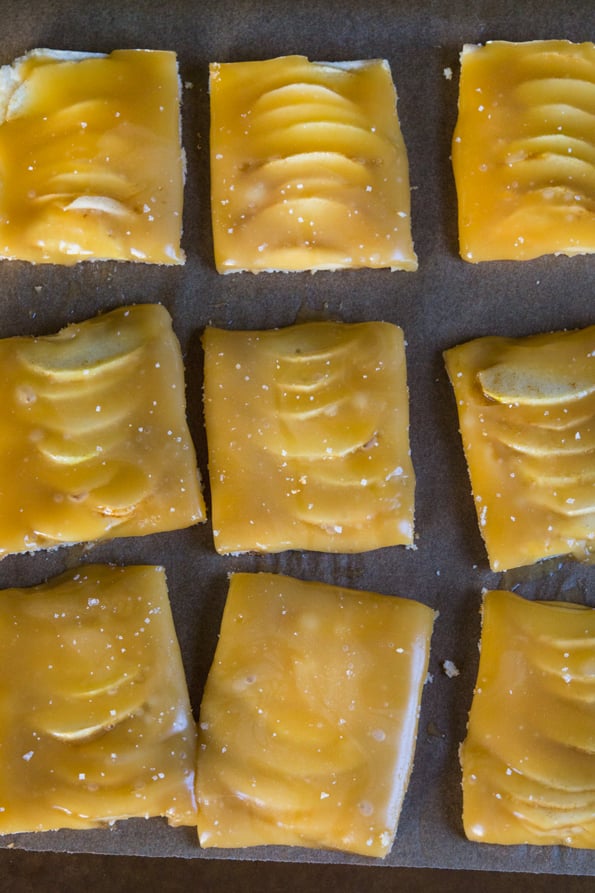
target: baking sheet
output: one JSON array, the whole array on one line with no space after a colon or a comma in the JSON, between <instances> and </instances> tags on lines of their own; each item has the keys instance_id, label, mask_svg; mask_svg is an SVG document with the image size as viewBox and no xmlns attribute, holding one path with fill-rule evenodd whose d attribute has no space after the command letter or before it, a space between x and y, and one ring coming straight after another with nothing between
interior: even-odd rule
<instances>
[{"instance_id":1,"label":"baking sheet","mask_svg":"<svg viewBox=\"0 0 595 893\"><path fill-rule=\"evenodd\" d=\"M184 857L357 863L593 875L593 853L554 847L502 847L469 843L462 833L458 746L463 737L477 666L481 587L513 587L525 597L564 598L595 605L595 569L560 560L500 575L490 573L478 529L457 427L456 409L440 355L445 348L483 334L521 335L565 327L582 327L594 322L593 278L595 257L545 258L521 264L497 263L469 266L457 256L456 199L448 154L456 115L459 50L464 42L545 38L594 39L595 17L591 0L510 2L347 0L343 2L217 0L78 3L1 0L0 62L5 63L36 46L103 52L126 47L172 49L178 53L184 90L183 135L189 164L184 213L186 267L173 268L107 263L61 268L0 261L0 336L52 333L70 322L131 302L162 301L170 311L185 355L189 420L208 497L206 450L201 401L202 369L200 335L206 324L235 328L267 328L319 317L352 321L382 319L402 325L406 333L411 410L411 445L416 474L416 551L397 547L363 555L301 553L227 558L215 555L210 524L180 532L8 558L0 563L0 588L35 584L71 566L93 561L164 564L196 717L215 645L230 571L270 571L419 599L441 612L433 636L429 683L425 686L414 769L393 851L385 862L337 853L275 847L232 851L200 850L193 829L170 829L160 820L133 820L105 830L6 836L0 844L31 849ZM208 154L208 62L266 58L296 51L316 60L388 58L397 87L401 124L410 159L413 234L420 265L417 273L364 271L218 276L214 270L210 229ZM441 667L448 658L461 670L458 678L447 678Z\"/></svg>"}]
</instances>

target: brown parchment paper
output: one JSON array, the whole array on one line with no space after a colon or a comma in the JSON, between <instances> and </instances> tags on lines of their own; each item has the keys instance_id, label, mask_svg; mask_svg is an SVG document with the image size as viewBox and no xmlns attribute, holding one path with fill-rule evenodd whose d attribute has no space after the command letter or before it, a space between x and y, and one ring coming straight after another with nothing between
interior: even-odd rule
<instances>
[{"instance_id":1,"label":"brown parchment paper","mask_svg":"<svg viewBox=\"0 0 595 893\"><path fill-rule=\"evenodd\" d=\"M68 323L131 302L161 301L169 308L185 355L189 420L203 477L207 481L206 442L203 428L201 331L208 324L233 328L267 328L319 317L351 321L382 319L400 324L406 333L411 410L411 445L416 474L416 549L393 548L357 556L304 553L226 558L215 555L210 524L180 532L8 558L0 563L0 588L33 585L71 566L93 561L164 564L195 715L214 650L230 571L272 571L418 599L440 611L432 643L430 679L424 691L414 769L394 848L385 863L336 853L276 847L234 851L200 850L193 829L170 829L160 820L132 820L105 830L6 836L0 844L31 849L181 857L357 863L593 875L594 853L554 847L500 847L466 842L462 829L458 746L463 737L478 663L479 612L481 587L509 587L530 598L564 598L595 605L595 569L563 560L500 575L490 573L478 529L458 432L455 406L442 361L443 349L484 334L520 335L566 327L581 327L595 322L593 287L595 257L545 258L521 264L495 262L471 267L458 258L455 193L449 158L458 92L458 54L463 43L499 39L567 38L575 41L595 39L595 13L591 0L568 2L423 0L319 0L203 0L75 2L71 0L0 0L0 63L6 63L35 46L101 52L123 47L171 49L178 53L184 91L183 134L188 163L184 218L186 267L166 268L105 262L64 268L0 261L0 336L51 333ZM210 226L208 142L208 62L264 58L294 52L319 60L388 58L399 94L399 112L410 161L413 233L420 264L417 273L378 271L218 276L214 270ZM453 660L461 675L449 679L441 667L444 660Z\"/></svg>"}]
</instances>

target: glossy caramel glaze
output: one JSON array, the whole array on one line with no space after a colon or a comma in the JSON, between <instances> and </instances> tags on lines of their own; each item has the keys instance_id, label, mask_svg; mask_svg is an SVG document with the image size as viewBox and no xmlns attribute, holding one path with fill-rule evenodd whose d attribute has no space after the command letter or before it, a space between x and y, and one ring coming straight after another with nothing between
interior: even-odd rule
<instances>
[{"instance_id":1,"label":"glossy caramel glaze","mask_svg":"<svg viewBox=\"0 0 595 893\"><path fill-rule=\"evenodd\" d=\"M184 160L180 139L180 102L176 55L168 51L116 50L108 56L37 50L0 69L0 257L43 263L70 264L84 260L111 259L176 265L185 262L181 247Z\"/></svg>"},{"instance_id":2,"label":"glossy caramel glaze","mask_svg":"<svg viewBox=\"0 0 595 893\"><path fill-rule=\"evenodd\" d=\"M169 315L162 305L142 305L122 308L61 330L57 335L42 337L16 337L0 340L0 373L4 386L4 411L0 442L0 555L120 536L133 536L186 527L206 518L195 454L185 418L184 372L179 344L173 332Z\"/></svg>"},{"instance_id":3,"label":"glossy caramel glaze","mask_svg":"<svg viewBox=\"0 0 595 893\"><path fill-rule=\"evenodd\" d=\"M408 432L408 401L403 332L396 326L384 323L351 324L316 322L270 331L234 332L210 328L205 331L205 406L215 546L220 553L301 549L336 552L364 551L390 545L413 543L414 474L410 456Z\"/></svg>"},{"instance_id":4,"label":"glossy caramel glaze","mask_svg":"<svg viewBox=\"0 0 595 893\"><path fill-rule=\"evenodd\" d=\"M163 568L143 566L124 568L88 565L30 589L13 589L0 592L0 644L3 666L0 683L0 834L66 828L87 829L130 817L166 816L172 825L196 824L194 785L196 736L180 653L173 624Z\"/></svg>"},{"instance_id":5,"label":"glossy caramel glaze","mask_svg":"<svg viewBox=\"0 0 595 893\"><path fill-rule=\"evenodd\" d=\"M558 845L595 849L595 609L563 602L531 603L509 592L493 591L484 596L480 663L466 739L461 748L464 805L463 820L467 837L480 843Z\"/></svg>"},{"instance_id":6,"label":"glossy caramel glaze","mask_svg":"<svg viewBox=\"0 0 595 893\"><path fill-rule=\"evenodd\" d=\"M595 251L595 142L593 119L595 104L595 45L591 43L574 44L564 40L547 40L522 43L494 41L482 46L465 46L462 54L458 120L453 140L452 155L459 205L460 255L469 262L506 259L525 260L552 253L572 255Z\"/></svg>"},{"instance_id":7,"label":"glossy caramel glaze","mask_svg":"<svg viewBox=\"0 0 595 893\"><path fill-rule=\"evenodd\" d=\"M210 70L211 117L211 185L213 226L216 269L222 273L238 271L330 269L349 267L386 267L409 270L418 268L411 237L408 162L396 110L396 95L388 63L381 60L344 63L316 63L297 55L257 62L212 63Z\"/></svg>"},{"instance_id":8,"label":"glossy caramel glaze","mask_svg":"<svg viewBox=\"0 0 595 893\"><path fill-rule=\"evenodd\" d=\"M493 571L533 563L545 557L569 554L580 560L593 561L595 553L595 325L582 330L552 333L517 339L483 337L446 351L446 363L457 401L460 425L480 527Z\"/></svg>"},{"instance_id":9,"label":"glossy caramel glaze","mask_svg":"<svg viewBox=\"0 0 595 893\"><path fill-rule=\"evenodd\" d=\"M422 688L426 677L434 611L415 601L302 581L273 574L237 574L232 576L218 644L201 705L197 778L198 828L202 847L238 847L274 844L337 849L377 857L387 856L392 845L412 765Z\"/></svg>"}]
</instances>

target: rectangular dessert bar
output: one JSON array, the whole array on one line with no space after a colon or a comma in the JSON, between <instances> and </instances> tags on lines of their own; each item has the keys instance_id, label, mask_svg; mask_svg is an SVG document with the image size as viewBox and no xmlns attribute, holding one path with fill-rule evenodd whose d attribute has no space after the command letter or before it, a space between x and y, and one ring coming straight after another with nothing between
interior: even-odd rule
<instances>
[{"instance_id":1,"label":"rectangular dessert bar","mask_svg":"<svg viewBox=\"0 0 595 893\"><path fill-rule=\"evenodd\" d=\"M0 592L0 651L3 669L0 678L0 834L40 831L65 828L88 829L131 817L165 816L172 825L196 825L194 790L196 735L182 662L171 613L164 570L153 566L118 567L89 564L29 589L11 589Z\"/></svg>"},{"instance_id":2,"label":"rectangular dessert bar","mask_svg":"<svg viewBox=\"0 0 595 893\"><path fill-rule=\"evenodd\" d=\"M480 843L550 845L595 849L595 609L566 602L530 602L508 591L491 591L484 596L480 662L466 739L461 748L465 832L469 839Z\"/></svg>"},{"instance_id":3,"label":"rectangular dessert bar","mask_svg":"<svg viewBox=\"0 0 595 893\"><path fill-rule=\"evenodd\" d=\"M305 56L294 55L254 62L213 63L210 68L211 121L211 194L215 261L218 272L276 270L286 271L370 267L414 270L418 267L411 236L408 161L396 109L397 98L388 63L383 60L327 63L311 62Z\"/></svg>"},{"instance_id":4,"label":"rectangular dessert bar","mask_svg":"<svg viewBox=\"0 0 595 893\"><path fill-rule=\"evenodd\" d=\"M205 408L215 548L223 554L249 551L272 552L295 549L337 552L359 552L395 545L413 545L415 477L409 448L409 416L404 337L399 326L378 322L357 323L313 322L270 331L228 331L208 327L204 334L205 364Z\"/></svg>"},{"instance_id":5,"label":"rectangular dessert bar","mask_svg":"<svg viewBox=\"0 0 595 893\"><path fill-rule=\"evenodd\" d=\"M185 261L181 246L184 169L185 161L181 145L180 92L176 54L167 51L117 50L108 55L37 49L0 69L0 257L42 263L70 265L79 261L108 259L179 265Z\"/></svg>"},{"instance_id":6,"label":"rectangular dessert bar","mask_svg":"<svg viewBox=\"0 0 595 893\"><path fill-rule=\"evenodd\" d=\"M343 850L374 857L385 857L391 849L413 762L422 690L426 677L435 612L416 601L268 574L233 574L218 643L201 704L197 777L198 831L202 847L241 847L274 844Z\"/></svg>"},{"instance_id":7,"label":"rectangular dessert bar","mask_svg":"<svg viewBox=\"0 0 595 893\"><path fill-rule=\"evenodd\" d=\"M25 336L0 340L0 377L4 385L4 409L0 433L0 556L87 541L181 529L206 518L195 454L186 419L184 370L180 348L167 310L162 305L148 304L120 308L81 323L69 325L56 335L33 338Z\"/></svg>"},{"instance_id":8,"label":"rectangular dessert bar","mask_svg":"<svg viewBox=\"0 0 595 893\"><path fill-rule=\"evenodd\" d=\"M462 50L458 118L452 146L452 159L457 189L460 249L462 258L471 263L493 260L528 260L546 254L574 255L595 252L595 138L592 118L595 105L595 44L588 42L577 44L564 40L540 40L524 42L491 41L482 46L466 45Z\"/></svg>"},{"instance_id":9,"label":"rectangular dessert bar","mask_svg":"<svg viewBox=\"0 0 595 893\"><path fill-rule=\"evenodd\" d=\"M493 571L525 565L556 555L571 555L580 560L593 561L595 556L595 325L581 330L555 332L514 339L495 336L479 338L445 351L445 361L457 402L460 426L480 528Z\"/></svg>"}]
</instances>

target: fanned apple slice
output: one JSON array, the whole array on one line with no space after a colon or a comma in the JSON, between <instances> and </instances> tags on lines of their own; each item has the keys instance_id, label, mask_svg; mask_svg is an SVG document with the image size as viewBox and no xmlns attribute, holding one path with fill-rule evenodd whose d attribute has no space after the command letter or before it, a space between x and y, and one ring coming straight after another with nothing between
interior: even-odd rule
<instances>
[{"instance_id":1,"label":"fanned apple slice","mask_svg":"<svg viewBox=\"0 0 595 893\"><path fill-rule=\"evenodd\" d=\"M522 68L524 80L535 81L545 78L568 78L570 72L574 80L595 82L595 63L589 44L573 44L568 41L532 41L525 44L526 51L522 59Z\"/></svg>"},{"instance_id":2,"label":"fanned apple slice","mask_svg":"<svg viewBox=\"0 0 595 893\"><path fill-rule=\"evenodd\" d=\"M532 663L547 675L558 675L566 683L577 682L590 683L595 689L595 662L593 656L595 652L595 636L584 635L579 638L560 639L554 635L548 636L543 633L534 638L533 645L528 645L528 654Z\"/></svg>"},{"instance_id":3,"label":"fanned apple slice","mask_svg":"<svg viewBox=\"0 0 595 893\"><path fill-rule=\"evenodd\" d=\"M100 454L76 463L67 463L57 464L53 461L49 463L44 463L39 469L39 482L49 489L55 498L55 494L60 494L68 501L85 503L89 498L89 494L110 481L113 475L112 463L107 461Z\"/></svg>"},{"instance_id":4,"label":"fanned apple slice","mask_svg":"<svg viewBox=\"0 0 595 893\"><path fill-rule=\"evenodd\" d=\"M378 427L378 418L366 418L365 406L356 399L345 399L337 402L329 401L320 410L301 415L297 413L280 411L280 423L281 439L278 452L284 451L289 455L309 460L335 456L344 456L360 448L372 438Z\"/></svg>"},{"instance_id":5,"label":"fanned apple slice","mask_svg":"<svg viewBox=\"0 0 595 893\"><path fill-rule=\"evenodd\" d=\"M539 105L542 101L564 103L571 102L572 106L591 114L595 114L595 71L591 70L591 79L583 79L570 76L560 77L544 77L525 80L515 88L515 95L520 102L528 107Z\"/></svg>"},{"instance_id":6,"label":"fanned apple slice","mask_svg":"<svg viewBox=\"0 0 595 893\"><path fill-rule=\"evenodd\" d=\"M338 181L351 186L365 187L369 181L369 176L365 168L355 160L340 152L330 150L326 151L314 151L302 153L293 153L286 157L270 159L256 169L255 174L268 180L277 189L281 186L286 188L290 183L294 189L296 184L301 183L306 179L315 175L320 177L329 182Z\"/></svg>"},{"instance_id":7,"label":"fanned apple slice","mask_svg":"<svg viewBox=\"0 0 595 893\"><path fill-rule=\"evenodd\" d=\"M592 514L595 521L595 479L590 486L584 484L578 493L575 481L567 485L558 486L553 490L544 486L539 492L535 491L535 498L536 502L555 512L572 517ZM595 454L593 458L595 464Z\"/></svg>"},{"instance_id":8,"label":"fanned apple slice","mask_svg":"<svg viewBox=\"0 0 595 893\"><path fill-rule=\"evenodd\" d=\"M353 108L353 102L334 89L323 84L312 82L296 81L263 92L255 101L253 105L253 115L258 115L279 109L301 105L306 95L310 101L316 101L327 106L333 106L346 112Z\"/></svg>"},{"instance_id":9,"label":"fanned apple slice","mask_svg":"<svg viewBox=\"0 0 595 893\"><path fill-rule=\"evenodd\" d=\"M574 157L595 165L595 146L588 139L570 137L566 134L558 133L542 133L520 138L507 146L507 158L511 163L528 158L549 155L558 155L566 157L570 154Z\"/></svg>"},{"instance_id":10,"label":"fanned apple slice","mask_svg":"<svg viewBox=\"0 0 595 893\"><path fill-rule=\"evenodd\" d=\"M134 399L127 399L113 387L111 393L101 393L101 403L91 400L91 407L75 400L71 402L62 401L58 404L51 400L52 413L35 412L35 416L53 437L56 451L60 453L59 440L95 440L104 451L123 438L118 426L125 423L135 405ZM40 442L41 449L45 441Z\"/></svg>"},{"instance_id":11,"label":"fanned apple slice","mask_svg":"<svg viewBox=\"0 0 595 893\"><path fill-rule=\"evenodd\" d=\"M307 378L311 375L308 365L315 362L321 367L318 371L332 377L339 375L340 371L333 369L330 363L331 359L339 360L350 355L357 340L354 332L345 331L340 324L321 326L316 323L305 323L299 327L289 327L279 330L275 339L270 339L270 344L265 344L263 348L269 356L275 357L283 364L289 364L285 374L282 364L277 373L282 384L290 385L301 377L301 369ZM365 338L365 332L359 336Z\"/></svg>"},{"instance_id":12,"label":"fanned apple slice","mask_svg":"<svg viewBox=\"0 0 595 893\"><path fill-rule=\"evenodd\" d=\"M75 701L105 701L126 691L129 686L134 686L140 689L145 680L144 675L138 666L131 662L128 669L119 661L116 675L113 668L106 668L105 675L98 673L98 668L93 665L86 667L86 675L79 666L76 672L63 673L56 687L57 693L63 697L71 698ZM92 670L92 678L88 672Z\"/></svg>"},{"instance_id":13,"label":"fanned apple slice","mask_svg":"<svg viewBox=\"0 0 595 893\"><path fill-rule=\"evenodd\" d=\"M535 804L546 810L556 811L561 810L565 812L576 807L580 809L587 808L595 802L595 787L578 791L570 791L563 787L557 787L555 782L544 784L524 772L512 771L506 763L499 760L487 750L477 753L478 778L486 773L492 773L494 778L501 780L502 797L508 800L525 804Z\"/></svg>"},{"instance_id":14,"label":"fanned apple slice","mask_svg":"<svg viewBox=\"0 0 595 893\"><path fill-rule=\"evenodd\" d=\"M117 333L111 321L107 322L103 326L99 325L85 327L81 326L77 332L66 329L63 334L36 340L29 346L24 346L19 352L19 358L34 373L51 378L60 382L78 382L107 372L122 371L130 364L135 362L142 347L141 335L129 326Z\"/></svg>"},{"instance_id":15,"label":"fanned apple slice","mask_svg":"<svg viewBox=\"0 0 595 893\"><path fill-rule=\"evenodd\" d=\"M82 129L88 132L90 128L102 133L112 121L117 110L117 100L91 98L82 98L61 107L55 107L52 111L52 125L55 129L57 138L62 136L71 138L73 125L80 128L83 122L86 126Z\"/></svg>"},{"instance_id":16,"label":"fanned apple slice","mask_svg":"<svg viewBox=\"0 0 595 893\"><path fill-rule=\"evenodd\" d=\"M69 171L56 174L48 179L48 196L53 192L70 201L77 197L81 197L91 190L96 194L122 200L134 194L134 186L125 174L87 165L81 165L76 172ZM42 193L37 200L43 200L46 196Z\"/></svg>"},{"instance_id":17,"label":"fanned apple slice","mask_svg":"<svg viewBox=\"0 0 595 893\"><path fill-rule=\"evenodd\" d=\"M85 500L74 500L65 498L47 507L40 507L32 521L33 532L43 548L61 544L69 544L82 541L94 541L106 533L106 517L98 512L86 509ZM117 517L110 517L107 530L114 528L124 520ZM81 503L85 510L81 511Z\"/></svg>"},{"instance_id":18,"label":"fanned apple slice","mask_svg":"<svg viewBox=\"0 0 595 893\"><path fill-rule=\"evenodd\" d=\"M77 755L83 749L85 758L61 762L53 774L56 781L69 791L68 802L75 816L88 814L89 802L95 800L98 805L103 804L106 812L97 816L97 824L113 824L113 814L121 815L130 811L130 787L135 791L135 815L148 818L151 812L151 804L162 800L175 804L176 800L192 801L192 772L183 779L180 772L157 772L150 776L146 771L146 766L163 765L168 755L172 763L177 759L182 766L187 762L183 751L165 753L165 748L140 738L136 742L136 754L132 751L130 734L125 726L142 727L143 715L139 712L131 715L128 723L122 722L86 742L56 742ZM193 824L191 810L182 824ZM170 725L164 732L164 739L171 730ZM80 826L89 827L88 820ZM138 758L142 752L142 763ZM171 811L175 817L175 806ZM170 824L181 824L173 820Z\"/></svg>"},{"instance_id":19,"label":"fanned apple slice","mask_svg":"<svg viewBox=\"0 0 595 893\"><path fill-rule=\"evenodd\" d=\"M339 456L329 456L318 462L304 461L298 480L303 477L306 482L315 482L328 485L363 487L383 484L406 473L402 467L395 463L394 451L385 438L374 433L367 443L360 446L352 452Z\"/></svg>"},{"instance_id":20,"label":"fanned apple slice","mask_svg":"<svg viewBox=\"0 0 595 893\"><path fill-rule=\"evenodd\" d=\"M103 435L100 443L92 442L83 443L69 436L51 434L36 443L36 449L47 459L52 463L61 466L76 466L100 460L105 447Z\"/></svg>"},{"instance_id":21,"label":"fanned apple slice","mask_svg":"<svg viewBox=\"0 0 595 893\"><path fill-rule=\"evenodd\" d=\"M569 183L567 187L561 186L566 190L567 202L571 202L573 197L578 196L579 201L585 199L592 201L595 195L595 166L590 162L568 155L549 154L542 157L530 158L520 160L514 164L514 172L520 187L527 191L527 196L539 192L545 198L548 194L546 190L552 189L552 184ZM556 194L550 193L550 201Z\"/></svg>"},{"instance_id":22,"label":"fanned apple slice","mask_svg":"<svg viewBox=\"0 0 595 893\"><path fill-rule=\"evenodd\" d=\"M593 424L595 417L595 400L593 395L574 401L567 404L551 405L547 404L531 406L524 404L511 404L493 403L485 408L485 418L506 421L509 425L517 420L520 425L535 426L542 429L563 432L570 428Z\"/></svg>"},{"instance_id":23,"label":"fanned apple slice","mask_svg":"<svg viewBox=\"0 0 595 893\"><path fill-rule=\"evenodd\" d=\"M546 365L547 356L532 363L530 356L518 360L500 363L480 371L477 377L486 396L501 403L514 403L531 406L542 405L552 406L571 403L582 399L595 393L594 372L580 369L570 371L559 365L552 367ZM554 354L553 361L557 359Z\"/></svg>"},{"instance_id":24,"label":"fanned apple slice","mask_svg":"<svg viewBox=\"0 0 595 893\"><path fill-rule=\"evenodd\" d=\"M308 123L321 124L334 124L338 123L360 128L366 125L366 118L353 103L343 105L324 102L317 102L315 98L306 93L302 102L283 106L253 114L251 124L251 137L259 136L273 133L300 124Z\"/></svg>"},{"instance_id":25,"label":"fanned apple slice","mask_svg":"<svg viewBox=\"0 0 595 893\"><path fill-rule=\"evenodd\" d=\"M94 699L82 709L77 709L75 702L69 701L54 705L50 708L38 710L36 716L36 725L39 731L61 741L80 744L91 740L106 733L130 717L142 704L142 692L136 691L132 685L125 694L119 689L116 696L110 695L108 703L99 703Z\"/></svg>"},{"instance_id":26,"label":"fanned apple slice","mask_svg":"<svg viewBox=\"0 0 595 893\"><path fill-rule=\"evenodd\" d=\"M497 439L519 453L534 457L550 459L571 457L579 455L583 456L585 467L587 471L590 463L589 455L595 451L595 425L591 426L572 428L561 431L553 431L535 426L525 426L503 423L493 429Z\"/></svg>"},{"instance_id":27,"label":"fanned apple slice","mask_svg":"<svg viewBox=\"0 0 595 893\"><path fill-rule=\"evenodd\" d=\"M228 798L238 798L249 807L258 811L266 809L267 813L273 810L280 814L280 826L284 826L283 817L297 817L308 814L316 805L316 801L320 799L320 794L314 793L309 785L296 783L293 779L287 780L284 776L265 766L264 770L254 764L254 770L261 769L258 773L254 773L252 777L247 777L242 759L239 755L234 762L231 756L220 769L219 781ZM200 842L203 847L208 839L205 834Z\"/></svg>"},{"instance_id":28,"label":"fanned apple slice","mask_svg":"<svg viewBox=\"0 0 595 893\"><path fill-rule=\"evenodd\" d=\"M591 112L581 109L567 101L549 101L546 96L541 103L533 107L528 107L526 111L526 119L528 131L537 134L544 134L544 120L548 121L548 133L560 133L558 128L562 126L571 139L588 139L595 120L595 115Z\"/></svg>"},{"instance_id":29,"label":"fanned apple slice","mask_svg":"<svg viewBox=\"0 0 595 893\"><path fill-rule=\"evenodd\" d=\"M526 705L526 720L536 739L539 735L544 739L564 747L571 752L577 751L583 754L590 754L595 759L595 731L593 727L593 719L589 706L589 702L570 696L566 698L551 698L549 704L556 718L556 722L552 723L551 717L538 706ZM541 747L541 743L537 743L536 747Z\"/></svg>"},{"instance_id":30,"label":"fanned apple slice","mask_svg":"<svg viewBox=\"0 0 595 893\"><path fill-rule=\"evenodd\" d=\"M131 464L121 463L119 467L115 466L111 480L101 485L91 494L91 498L98 512L105 516L120 518L130 515L137 507L151 492L154 486L148 473L143 469Z\"/></svg>"},{"instance_id":31,"label":"fanned apple slice","mask_svg":"<svg viewBox=\"0 0 595 893\"><path fill-rule=\"evenodd\" d=\"M341 229L348 226L353 230L354 240L365 239L366 222L353 213L355 209L346 198L340 200L314 195L306 198L293 197L289 199L282 199L276 203L247 214L253 225L268 233L266 244L273 250L277 248L285 249L301 245L307 250L325 249L333 247L338 251L341 244Z\"/></svg>"},{"instance_id":32,"label":"fanned apple slice","mask_svg":"<svg viewBox=\"0 0 595 893\"><path fill-rule=\"evenodd\" d=\"M369 159L381 159L386 155L387 147L381 136L362 126L338 122L313 121L289 125L277 131L254 136L254 153L259 157L272 157L312 151L336 151L337 148L350 158Z\"/></svg>"},{"instance_id":33,"label":"fanned apple slice","mask_svg":"<svg viewBox=\"0 0 595 893\"><path fill-rule=\"evenodd\" d=\"M561 835L565 832L571 832L577 827L587 826L593 820L593 802L582 807L571 807L565 810L551 810L545 809L538 803L530 803L513 800L510 805L511 811L514 811L515 818L535 830L537 834L541 833L550 835L557 833Z\"/></svg>"},{"instance_id":34,"label":"fanned apple slice","mask_svg":"<svg viewBox=\"0 0 595 893\"><path fill-rule=\"evenodd\" d=\"M295 496L298 516L309 524L317 524L340 529L344 526L355 526L369 524L378 516L399 507L382 496L382 488L353 481L344 484L338 483L325 484L314 479L311 486L304 485ZM339 508L346 503L348 508L341 511L341 522L337 521Z\"/></svg>"},{"instance_id":35,"label":"fanned apple slice","mask_svg":"<svg viewBox=\"0 0 595 893\"><path fill-rule=\"evenodd\" d=\"M566 453L562 455L542 457L538 456L524 456L522 463L519 467L523 478L537 486L553 489L572 485L576 487L589 486L595 481L595 452L591 462L588 454L580 453L570 454Z\"/></svg>"},{"instance_id":36,"label":"fanned apple slice","mask_svg":"<svg viewBox=\"0 0 595 893\"><path fill-rule=\"evenodd\" d=\"M65 204L64 209L65 212L94 212L124 218L133 218L134 214L124 203L111 197L93 194L86 194L77 197Z\"/></svg>"}]
</instances>

